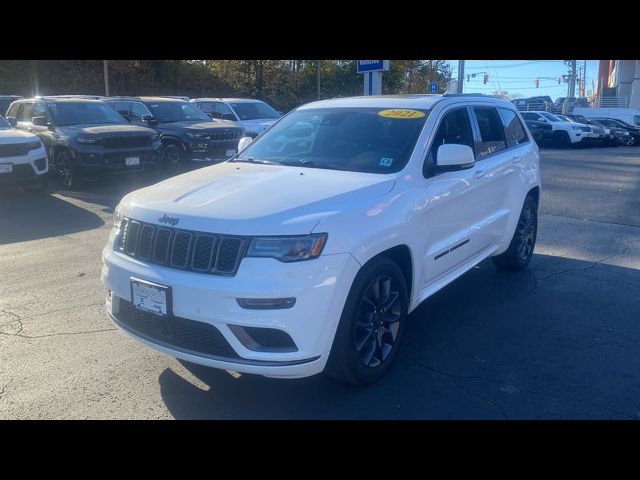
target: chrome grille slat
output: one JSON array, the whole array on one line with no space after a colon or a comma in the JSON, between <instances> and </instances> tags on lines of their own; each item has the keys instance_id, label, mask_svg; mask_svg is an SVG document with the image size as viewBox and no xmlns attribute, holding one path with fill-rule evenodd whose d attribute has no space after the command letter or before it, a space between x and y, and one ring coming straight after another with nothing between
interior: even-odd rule
<instances>
[{"instance_id":1,"label":"chrome grille slat","mask_svg":"<svg viewBox=\"0 0 640 480\"><path fill-rule=\"evenodd\" d=\"M172 268L216 275L232 276L236 274L240 263L244 255L248 242L245 237L227 236L201 232L191 231L156 225L123 217L116 246L123 254L153 263Z\"/></svg>"}]
</instances>

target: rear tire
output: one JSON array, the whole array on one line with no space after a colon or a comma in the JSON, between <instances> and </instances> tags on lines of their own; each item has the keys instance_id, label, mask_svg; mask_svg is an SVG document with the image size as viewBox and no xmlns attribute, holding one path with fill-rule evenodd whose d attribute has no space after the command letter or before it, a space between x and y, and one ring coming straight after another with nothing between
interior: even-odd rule
<instances>
[{"instance_id":1,"label":"rear tire","mask_svg":"<svg viewBox=\"0 0 640 480\"><path fill-rule=\"evenodd\" d=\"M529 263L533 255L537 234L537 226L538 222L537 213L537 203L533 197L530 195L525 199L516 228L508 249L503 253L492 258L493 263L501 270L515 271L524 269Z\"/></svg>"},{"instance_id":2,"label":"rear tire","mask_svg":"<svg viewBox=\"0 0 640 480\"><path fill-rule=\"evenodd\" d=\"M329 375L342 381L355 384L364 384L376 381L388 371L399 349L405 328L408 306L407 288L403 272L395 262L385 257L379 257L364 266L354 280L342 313L325 371Z\"/></svg>"}]
</instances>

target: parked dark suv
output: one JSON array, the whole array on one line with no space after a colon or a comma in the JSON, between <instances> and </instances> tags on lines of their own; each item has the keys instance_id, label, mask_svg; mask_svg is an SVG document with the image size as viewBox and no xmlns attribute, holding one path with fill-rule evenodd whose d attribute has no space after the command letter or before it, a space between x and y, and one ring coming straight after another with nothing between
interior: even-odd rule
<instances>
[{"instance_id":1,"label":"parked dark suv","mask_svg":"<svg viewBox=\"0 0 640 480\"><path fill-rule=\"evenodd\" d=\"M133 124L146 125L156 129L160 135L162 143L161 158L165 167L171 170L178 171L190 164L198 165L221 162L236 154L240 138L244 135L245 129L232 122L221 120L214 121L193 104L182 100L163 97L110 97L107 101L112 107Z\"/></svg>"},{"instance_id":2,"label":"parked dark suv","mask_svg":"<svg viewBox=\"0 0 640 480\"><path fill-rule=\"evenodd\" d=\"M23 99L12 103L7 112L7 120L17 128L37 134L43 142L49 158L52 169L61 175L66 188L75 188L86 178L98 178L109 174L134 172L157 164L160 145L159 136L154 130L146 127L131 125L108 105L99 100L76 98L37 97L33 99Z\"/></svg>"}]
</instances>

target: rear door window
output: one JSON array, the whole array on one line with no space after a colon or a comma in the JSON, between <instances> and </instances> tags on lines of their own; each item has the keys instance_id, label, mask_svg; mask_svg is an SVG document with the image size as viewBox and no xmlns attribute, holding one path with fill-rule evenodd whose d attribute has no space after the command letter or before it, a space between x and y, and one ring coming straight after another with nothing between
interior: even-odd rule
<instances>
[{"instance_id":1,"label":"rear door window","mask_svg":"<svg viewBox=\"0 0 640 480\"><path fill-rule=\"evenodd\" d=\"M476 152L479 159L486 156L496 153L507 148L506 145L504 127L496 109L492 107L473 107L473 109L479 130L480 137L477 145Z\"/></svg>"},{"instance_id":2,"label":"rear door window","mask_svg":"<svg viewBox=\"0 0 640 480\"><path fill-rule=\"evenodd\" d=\"M511 110L503 108L498 109L505 130L507 147L510 148L529 141L523 126L515 112Z\"/></svg>"}]
</instances>

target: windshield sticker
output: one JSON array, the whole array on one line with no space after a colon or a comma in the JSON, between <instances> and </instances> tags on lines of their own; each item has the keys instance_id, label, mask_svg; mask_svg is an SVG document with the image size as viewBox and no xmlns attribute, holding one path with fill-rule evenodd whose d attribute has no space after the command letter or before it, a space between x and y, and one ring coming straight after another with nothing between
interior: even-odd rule
<instances>
[{"instance_id":1,"label":"windshield sticker","mask_svg":"<svg viewBox=\"0 0 640 480\"><path fill-rule=\"evenodd\" d=\"M390 158L382 157L379 164L382 166L386 166L387 167L391 166L393 162L393 158Z\"/></svg>"},{"instance_id":2,"label":"windshield sticker","mask_svg":"<svg viewBox=\"0 0 640 480\"><path fill-rule=\"evenodd\" d=\"M389 118L410 119L420 118L425 116L425 113L417 110L407 109L386 109L377 113L381 116Z\"/></svg>"}]
</instances>

